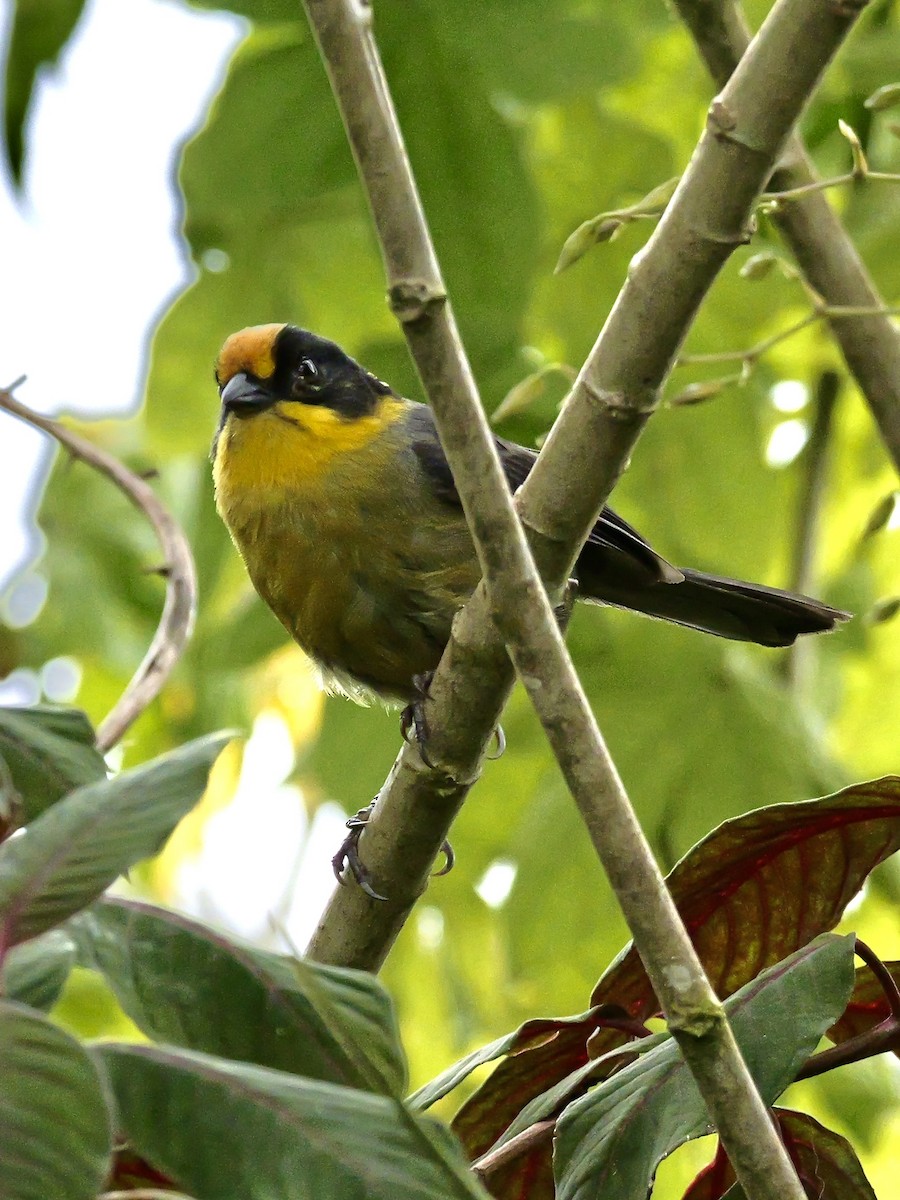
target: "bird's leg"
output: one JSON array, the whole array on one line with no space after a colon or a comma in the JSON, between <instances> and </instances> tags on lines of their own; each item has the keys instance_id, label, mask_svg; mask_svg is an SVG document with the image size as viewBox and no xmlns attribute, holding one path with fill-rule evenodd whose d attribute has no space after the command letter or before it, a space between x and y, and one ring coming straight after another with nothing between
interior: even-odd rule
<instances>
[{"instance_id":1,"label":"bird's leg","mask_svg":"<svg viewBox=\"0 0 900 1200\"><path fill-rule=\"evenodd\" d=\"M386 901L387 897L375 891L370 882L371 877L361 860L359 854L359 844L362 833L375 807L377 797L345 822L349 832L332 860L333 871L338 882L344 887L343 871L348 869L361 890L373 900ZM455 855L450 842L446 840L442 843L441 850L445 857L444 865L433 875L440 876L447 875L455 863Z\"/></svg>"},{"instance_id":2,"label":"bird's leg","mask_svg":"<svg viewBox=\"0 0 900 1200\"><path fill-rule=\"evenodd\" d=\"M338 882L344 887L343 871L348 869L361 890L373 900L386 901L388 898L376 892L369 881L370 877L359 856L359 843L361 835L375 806L377 797L346 821L346 826L349 832L332 861L333 871Z\"/></svg>"},{"instance_id":3,"label":"bird's leg","mask_svg":"<svg viewBox=\"0 0 900 1200\"><path fill-rule=\"evenodd\" d=\"M429 756L427 744L428 740L428 727L425 712L425 704L434 672L431 671L414 675L412 679L414 699L402 709L400 720L401 733L405 741L411 744L414 737L422 761L429 769L435 769L435 765Z\"/></svg>"}]
</instances>

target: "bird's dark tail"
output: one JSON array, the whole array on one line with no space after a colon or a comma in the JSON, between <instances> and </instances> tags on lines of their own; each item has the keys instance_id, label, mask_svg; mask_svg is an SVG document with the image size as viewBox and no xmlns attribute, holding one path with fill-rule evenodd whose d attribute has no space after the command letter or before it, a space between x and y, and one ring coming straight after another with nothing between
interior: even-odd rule
<instances>
[{"instance_id":1,"label":"bird's dark tail","mask_svg":"<svg viewBox=\"0 0 900 1200\"><path fill-rule=\"evenodd\" d=\"M682 569L683 582L648 581L640 586L635 580L624 586L594 578L582 599L624 608L725 638L775 647L790 646L799 635L828 631L850 615L811 598L755 584Z\"/></svg>"}]
</instances>

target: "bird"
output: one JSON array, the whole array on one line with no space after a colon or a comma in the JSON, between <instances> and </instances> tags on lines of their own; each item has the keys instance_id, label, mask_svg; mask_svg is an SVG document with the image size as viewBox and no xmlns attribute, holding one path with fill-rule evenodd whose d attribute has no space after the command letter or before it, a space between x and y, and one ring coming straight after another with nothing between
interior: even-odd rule
<instances>
[{"instance_id":1,"label":"bird","mask_svg":"<svg viewBox=\"0 0 900 1200\"><path fill-rule=\"evenodd\" d=\"M423 762L430 764L424 706L428 683L448 641L454 615L472 594L482 573L431 408L405 398L329 340L292 324L271 323L246 328L227 337L214 366L222 406L212 449L215 503L259 595L319 669L324 687L365 704L374 699L404 705L403 736L414 733ZM785 648L800 635L828 631L849 615L809 597L672 565L623 519L604 507L574 565L576 595L590 603L627 609L727 639ZM339 883L345 883L345 867L372 901L387 899L375 890L359 854L359 840L375 801L347 821L348 834L331 863ZM536 452L496 436L495 444L511 490L524 483L537 457ZM453 866L453 849L444 842L445 863L439 875Z\"/></svg>"},{"instance_id":2,"label":"bird","mask_svg":"<svg viewBox=\"0 0 900 1200\"><path fill-rule=\"evenodd\" d=\"M297 643L318 666L324 687L366 704L374 698L403 705L415 704L448 643L453 616L475 589L482 573L430 406L404 398L327 338L290 324L273 323L245 328L226 339L214 368L222 406L212 452L216 505L258 593ZM723 638L785 648L800 635L828 631L849 615L813 598L670 564L632 527L607 506L595 524L574 568L578 599L623 608ZM536 452L499 437L494 440L511 490L524 483L537 457Z\"/></svg>"}]
</instances>

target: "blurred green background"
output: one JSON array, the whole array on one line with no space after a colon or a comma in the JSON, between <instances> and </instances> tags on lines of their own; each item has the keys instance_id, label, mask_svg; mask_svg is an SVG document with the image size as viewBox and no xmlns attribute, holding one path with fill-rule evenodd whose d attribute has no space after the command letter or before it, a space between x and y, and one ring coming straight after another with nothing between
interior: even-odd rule
<instances>
[{"instance_id":1,"label":"blurred green background","mask_svg":"<svg viewBox=\"0 0 900 1200\"><path fill-rule=\"evenodd\" d=\"M182 151L175 184L183 197L183 246L194 276L150 328L145 403L132 419L89 426L92 437L133 464L159 471L158 489L186 528L197 558L202 603L194 641L168 688L127 737L123 761L133 764L210 729L233 725L253 734L220 762L205 803L132 886L272 946L303 943L331 885L328 860L340 838L340 819L375 794L399 746L396 716L320 697L308 666L252 591L213 506L207 454L218 406L210 367L225 336L244 325L289 320L332 337L403 393L422 394L386 303L379 253L326 80L296 0L246 0L226 7L250 20L207 114ZM632 203L685 167L713 91L687 36L660 0L559 0L378 0L376 31L442 263L487 410L492 411L515 384L548 362L580 366L649 227L637 222L558 277L552 271L565 237L593 214ZM827 479L811 591L857 615L841 632L807 647L796 679L784 653L728 644L617 612L579 611L569 641L604 733L661 863L666 869L719 821L758 806L819 795L847 782L898 770L899 618L879 620L900 590L900 514L888 499L897 483L859 393L844 375L828 446ZM628 935L523 694L517 692L505 717L508 753L487 768L454 830L458 867L431 887L384 970L400 1013L414 1084L529 1016L573 1013ZM699 405L666 407L651 421L614 505L672 561L780 586L790 585L817 388L824 372L844 367L824 327L813 325L766 354L748 380ZM164 594L151 533L104 480L58 462L39 502L46 547L35 570L49 583L48 599L32 624L0 628L0 674L73 658L82 672L76 701L98 722L120 694L151 638ZM862 101L895 72L900 5L880 0L871 6L805 118L805 134L825 175L849 169L850 149L835 127L840 116L858 131L874 168L900 171L896 112L872 115ZM853 1139L879 1196L890 1196L900 1136L896 1064L879 1059L803 1085L789 1099ZM803 290L777 272L752 282L739 274L749 255L778 246L764 217L754 243L731 258L689 338L688 352L742 351L805 316ZM831 193L889 305L900 295L900 188L872 183ZM900 874L894 861L878 871L848 924L887 958L900 958ZM500 424L501 434L534 446L552 423L566 380L555 373L530 406ZM88 976L71 984L59 1014L83 1032L104 1032L119 1020ZM666 1163L657 1194L676 1197L710 1148L698 1143ZM78 4L44 6L63 43ZM668 391L733 369L682 367ZM90 346L98 313L72 311ZM876 533L865 533L879 503L885 520Z\"/></svg>"}]
</instances>

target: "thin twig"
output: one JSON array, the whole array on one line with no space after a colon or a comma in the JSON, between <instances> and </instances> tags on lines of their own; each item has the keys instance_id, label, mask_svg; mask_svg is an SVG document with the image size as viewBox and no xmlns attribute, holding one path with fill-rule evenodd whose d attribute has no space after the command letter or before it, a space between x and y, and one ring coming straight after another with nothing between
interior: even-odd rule
<instances>
[{"instance_id":1,"label":"thin twig","mask_svg":"<svg viewBox=\"0 0 900 1200\"><path fill-rule=\"evenodd\" d=\"M866 181L900 183L900 174L868 170L863 173L853 171L827 179L818 179L805 184L778 191L766 192L761 198L762 204L790 202L817 192L821 192L856 182Z\"/></svg>"},{"instance_id":2,"label":"thin twig","mask_svg":"<svg viewBox=\"0 0 900 1200\"><path fill-rule=\"evenodd\" d=\"M900 308L889 306L835 306L823 305L783 330L764 339L744 350L679 355L677 366L718 364L738 361L751 365L775 346L791 338L809 326L820 321L838 322L861 316L876 316L891 317L900 314Z\"/></svg>"},{"instance_id":3,"label":"thin twig","mask_svg":"<svg viewBox=\"0 0 900 1200\"><path fill-rule=\"evenodd\" d=\"M371 31L371 8L355 0L306 0L307 10L334 87L379 231L389 276L389 293L428 393L489 588L491 614L542 722L621 905L664 1011L749 1197L802 1200L802 1188L770 1123L725 1018L665 887L575 674L508 501L503 474L445 303L445 296ZM670 205L632 273L520 497L520 511L555 597L648 417L696 309L731 250L746 239L745 225L791 127L856 14L847 6L824 6L816 0L778 0L743 66L710 110L709 127ZM315 957L347 952L346 929L340 929L353 904L331 906L310 948ZM377 805L373 820L376 837L363 837L367 866L386 840L402 841L403 829L381 830ZM458 636L467 616L477 645L490 636L487 624L471 626L471 604L454 627ZM446 686L454 639L435 676L434 690ZM383 814L402 765L402 755L380 800ZM446 713L435 695L430 709L446 735ZM372 955L373 924L368 923L365 950ZM375 905L362 896L364 916Z\"/></svg>"},{"instance_id":4,"label":"thin twig","mask_svg":"<svg viewBox=\"0 0 900 1200\"><path fill-rule=\"evenodd\" d=\"M190 547L183 531L146 482L108 453L54 420L37 413L15 399L9 389L0 390L0 408L53 437L75 458L87 464L111 480L151 522L165 557L166 596L160 621L148 651L122 696L97 729L96 747L104 753L113 747L158 694L180 658L193 630L197 599L196 573Z\"/></svg>"},{"instance_id":5,"label":"thin twig","mask_svg":"<svg viewBox=\"0 0 900 1200\"><path fill-rule=\"evenodd\" d=\"M871 1029L813 1056L798 1073L796 1080L811 1078L842 1066L857 1062L890 1051L900 1050L900 1022L890 1018Z\"/></svg>"},{"instance_id":6,"label":"thin twig","mask_svg":"<svg viewBox=\"0 0 900 1200\"><path fill-rule=\"evenodd\" d=\"M557 1123L556 1118L548 1118L529 1127L499 1147L489 1151L471 1164L473 1171L483 1182L513 1160L543 1145L552 1139Z\"/></svg>"},{"instance_id":7,"label":"thin twig","mask_svg":"<svg viewBox=\"0 0 900 1200\"><path fill-rule=\"evenodd\" d=\"M890 1007L893 1022L900 1027L900 988L884 961L863 941L857 937L855 944L855 953L869 968L880 984Z\"/></svg>"},{"instance_id":8,"label":"thin twig","mask_svg":"<svg viewBox=\"0 0 900 1200\"><path fill-rule=\"evenodd\" d=\"M856 249L823 191L808 186L820 182L801 138L795 133L788 141L770 185L777 191L807 190L788 204L778 206L771 217L789 246L808 283L831 305L867 308L871 314L855 320L831 320L831 330L867 402L896 469L900 472L900 331L884 314L885 306ZM717 86L724 86L751 42L748 25L738 0L671 0L687 26Z\"/></svg>"}]
</instances>

